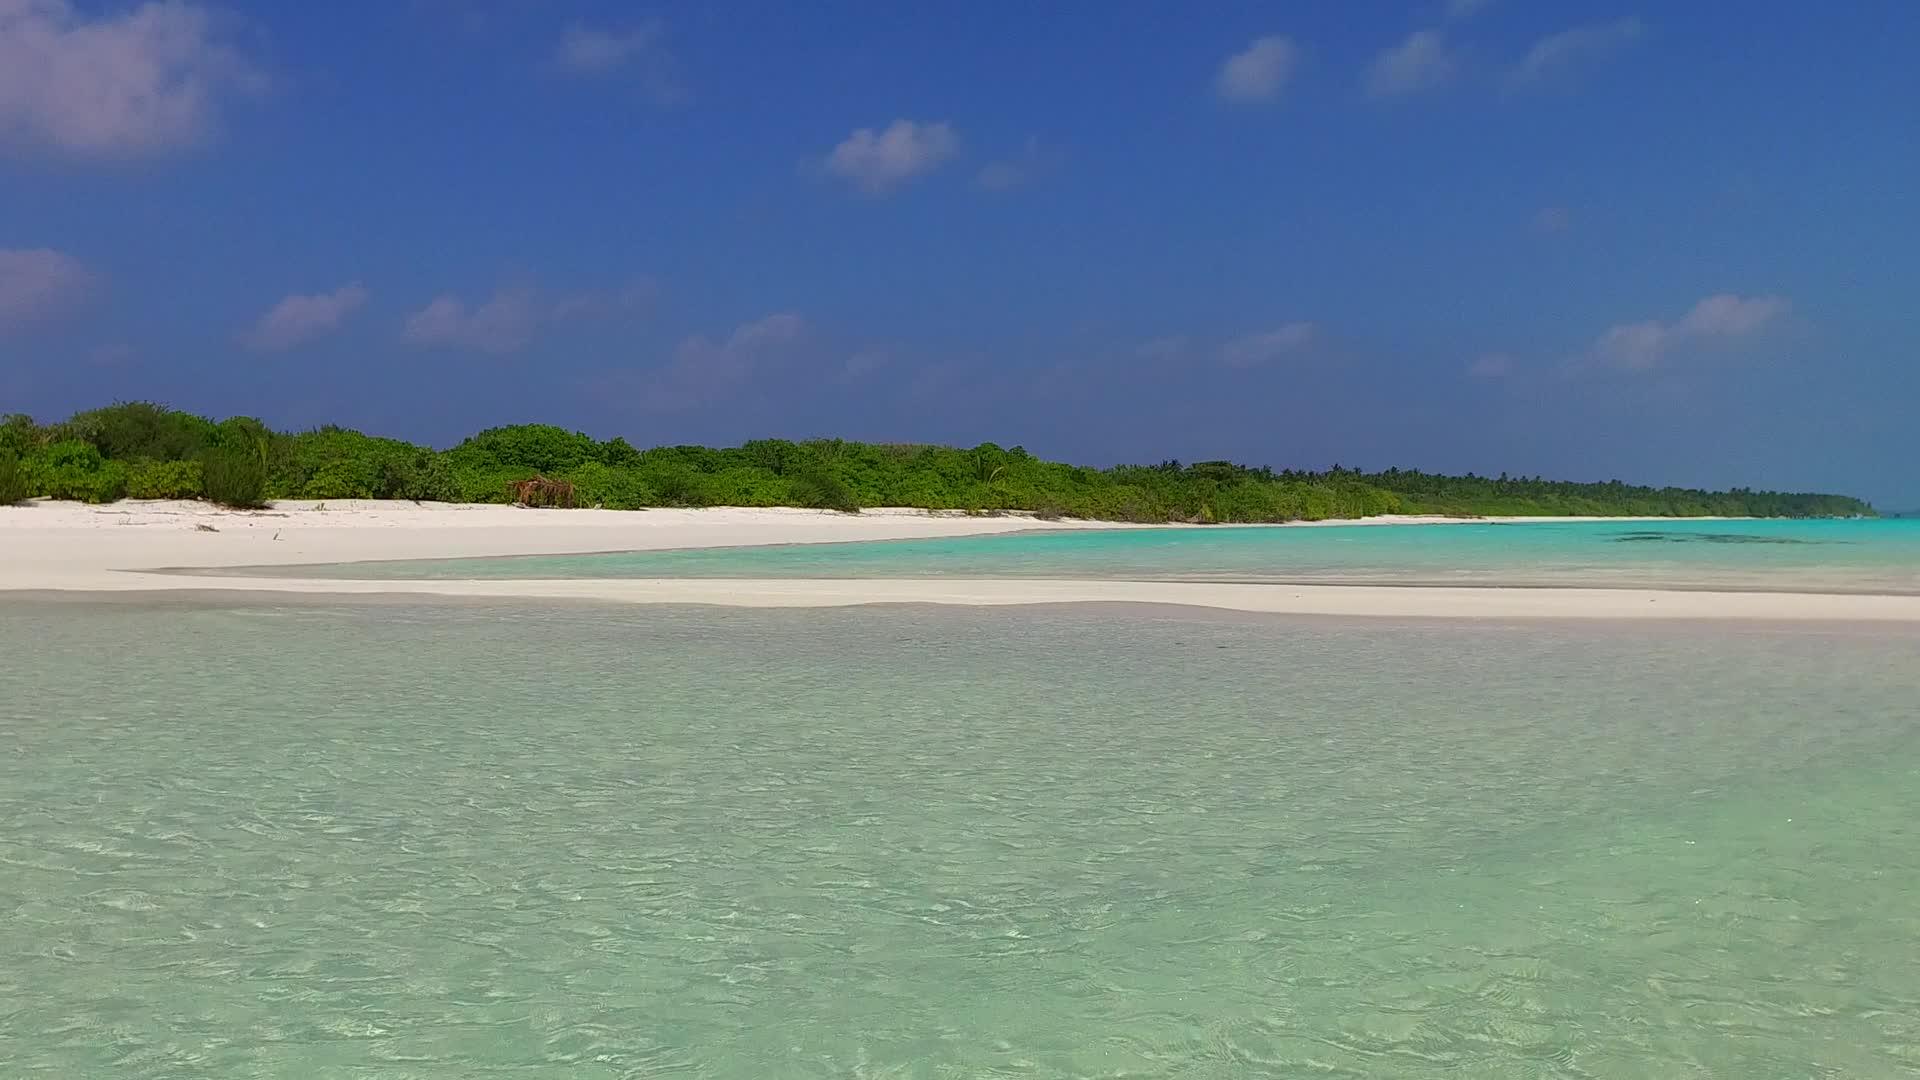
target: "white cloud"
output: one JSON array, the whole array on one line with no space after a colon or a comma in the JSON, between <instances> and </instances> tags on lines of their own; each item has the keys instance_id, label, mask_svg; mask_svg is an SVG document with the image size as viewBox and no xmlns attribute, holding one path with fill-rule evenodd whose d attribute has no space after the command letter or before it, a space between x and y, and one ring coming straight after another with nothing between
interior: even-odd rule
<instances>
[{"instance_id":1,"label":"white cloud","mask_svg":"<svg viewBox=\"0 0 1920 1080\"><path fill-rule=\"evenodd\" d=\"M1398 96L1436 88L1449 80L1458 66L1440 30L1423 30L1411 34L1400 44L1381 52L1368 67L1365 83L1368 94L1375 97Z\"/></svg>"},{"instance_id":2,"label":"white cloud","mask_svg":"<svg viewBox=\"0 0 1920 1080\"><path fill-rule=\"evenodd\" d=\"M619 288L610 290L592 290L562 296L550 306L551 320L560 322L628 313L647 312L657 300L659 290L656 282L650 278L641 278Z\"/></svg>"},{"instance_id":3,"label":"white cloud","mask_svg":"<svg viewBox=\"0 0 1920 1080\"><path fill-rule=\"evenodd\" d=\"M772 345L780 344L796 340L805 329L805 320L796 313L782 311L737 327L728 338L723 347L728 352L743 354Z\"/></svg>"},{"instance_id":4,"label":"white cloud","mask_svg":"<svg viewBox=\"0 0 1920 1080\"><path fill-rule=\"evenodd\" d=\"M94 277L75 257L49 249L0 249L0 330L6 330L55 316L69 309L86 295L93 283Z\"/></svg>"},{"instance_id":5,"label":"white cloud","mask_svg":"<svg viewBox=\"0 0 1920 1080\"><path fill-rule=\"evenodd\" d=\"M615 70L645 54L659 42L660 28L656 22L623 31L600 30L575 23L567 27L557 48L555 60L563 69L580 74L604 74Z\"/></svg>"},{"instance_id":6,"label":"white cloud","mask_svg":"<svg viewBox=\"0 0 1920 1080\"><path fill-rule=\"evenodd\" d=\"M758 366L799 340L809 330L805 319L795 312L779 312L737 327L723 340L717 342L701 334L685 339L676 349L672 361L646 389L643 405L657 409L679 409L701 405L748 381Z\"/></svg>"},{"instance_id":7,"label":"white cloud","mask_svg":"<svg viewBox=\"0 0 1920 1080\"><path fill-rule=\"evenodd\" d=\"M1593 351L1596 358L1608 365L1633 370L1646 370L1656 365L1673 342L1673 329L1667 325L1652 320L1635 323L1615 325L1607 330L1596 343Z\"/></svg>"},{"instance_id":8,"label":"white cloud","mask_svg":"<svg viewBox=\"0 0 1920 1080\"><path fill-rule=\"evenodd\" d=\"M540 330L554 325L630 313L644 313L652 304L658 292L654 281L644 278L617 289L586 291L554 296L526 286L497 289L485 303L471 309L463 299L451 293L440 294L425 307L409 315L403 327L402 340L413 345L463 348L498 354L515 352L529 344Z\"/></svg>"},{"instance_id":9,"label":"white cloud","mask_svg":"<svg viewBox=\"0 0 1920 1080\"><path fill-rule=\"evenodd\" d=\"M992 191L1006 191L1029 184L1058 169L1065 157L1056 149L1043 145L1037 137L1029 137L1020 156L988 163L976 174L976 184L981 188Z\"/></svg>"},{"instance_id":10,"label":"white cloud","mask_svg":"<svg viewBox=\"0 0 1920 1080\"><path fill-rule=\"evenodd\" d=\"M1300 50L1290 39L1281 35L1268 35L1256 39L1244 50L1230 56L1223 62L1215 78L1215 92L1224 100L1237 103L1259 103L1275 101L1299 65Z\"/></svg>"},{"instance_id":11,"label":"white cloud","mask_svg":"<svg viewBox=\"0 0 1920 1080\"><path fill-rule=\"evenodd\" d=\"M1494 0L1448 0L1447 9L1447 16L1452 19L1466 19L1475 16L1490 6Z\"/></svg>"},{"instance_id":12,"label":"white cloud","mask_svg":"<svg viewBox=\"0 0 1920 1080\"><path fill-rule=\"evenodd\" d=\"M638 72L654 101L661 104L673 104L684 100L687 95L677 78L674 59L664 46L664 27L656 21L621 30L596 29L576 22L566 28L554 54L554 64L563 72L584 77L607 77L626 71Z\"/></svg>"},{"instance_id":13,"label":"white cloud","mask_svg":"<svg viewBox=\"0 0 1920 1080\"><path fill-rule=\"evenodd\" d=\"M216 123L224 99L234 91L260 90L265 80L220 34L208 9L183 0L156 0L123 10L88 16L67 0L0 0L0 142L47 148L79 157L129 157L190 145L204 138Z\"/></svg>"},{"instance_id":14,"label":"white cloud","mask_svg":"<svg viewBox=\"0 0 1920 1080\"><path fill-rule=\"evenodd\" d=\"M1732 294L1718 294L1699 301L1680 322L1679 329L1682 333L1698 337L1726 337L1747 335L1761 329L1787 310L1789 305L1785 299L1777 296L1745 298Z\"/></svg>"},{"instance_id":15,"label":"white cloud","mask_svg":"<svg viewBox=\"0 0 1920 1080\"><path fill-rule=\"evenodd\" d=\"M1563 232L1572 227L1572 213L1568 208L1555 206L1542 208L1534 215L1533 224L1535 231L1547 234Z\"/></svg>"},{"instance_id":16,"label":"white cloud","mask_svg":"<svg viewBox=\"0 0 1920 1080\"><path fill-rule=\"evenodd\" d=\"M1244 368L1261 365L1298 352L1314 342L1318 335L1318 328L1312 322L1292 322L1270 331L1246 335L1226 342L1221 349L1221 361L1229 367Z\"/></svg>"},{"instance_id":17,"label":"white cloud","mask_svg":"<svg viewBox=\"0 0 1920 1080\"><path fill-rule=\"evenodd\" d=\"M1165 361L1177 359L1188 353L1192 342L1186 337L1181 335L1170 335L1152 339L1141 343L1134 348L1134 355L1142 360Z\"/></svg>"},{"instance_id":18,"label":"white cloud","mask_svg":"<svg viewBox=\"0 0 1920 1080\"><path fill-rule=\"evenodd\" d=\"M476 308L469 309L465 302L453 294L442 294L406 319L402 336L404 342L421 346L451 346L499 354L516 351L530 342L543 315L534 290L526 288L498 289L489 300Z\"/></svg>"},{"instance_id":19,"label":"white cloud","mask_svg":"<svg viewBox=\"0 0 1920 1080\"><path fill-rule=\"evenodd\" d=\"M1482 354L1467 366L1467 375L1477 378L1498 378L1510 375L1514 369L1514 360L1509 354L1495 352Z\"/></svg>"},{"instance_id":20,"label":"white cloud","mask_svg":"<svg viewBox=\"0 0 1920 1080\"><path fill-rule=\"evenodd\" d=\"M894 359L893 351L878 345L857 350L847 358L843 366L843 375L847 378L858 378L880 370L892 364Z\"/></svg>"},{"instance_id":21,"label":"white cloud","mask_svg":"<svg viewBox=\"0 0 1920 1080\"><path fill-rule=\"evenodd\" d=\"M1596 61L1619 50L1641 37L1646 26L1639 18L1630 16L1610 22L1593 24L1567 30L1539 39L1529 50L1513 73L1513 81L1517 84L1533 83Z\"/></svg>"},{"instance_id":22,"label":"white cloud","mask_svg":"<svg viewBox=\"0 0 1920 1080\"><path fill-rule=\"evenodd\" d=\"M328 293L287 296L261 316L250 330L242 335L242 343L257 351L285 351L313 341L338 329L350 315L365 304L370 294L364 286L354 282Z\"/></svg>"},{"instance_id":23,"label":"white cloud","mask_svg":"<svg viewBox=\"0 0 1920 1080\"><path fill-rule=\"evenodd\" d=\"M1733 294L1718 294L1699 301L1681 318L1670 323L1652 320L1612 326L1592 346L1591 359L1605 366L1640 372L1657 367L1674 349L1725 342L1753 335L1775 321L1790 308L1787 299L1776 296L1743 297Z\"/></svg>"},{"instance_id":24,"label":"white cloud","mask_svg":"<svg viewBox=\"0 0 1920 1080\"><path fill-rule=\"evenodd\" d=\"M109 342L96 347L89 353L89 359L92 364L102 367L118 367L126 365L136 358L137 352L131 345L121 342Z\"/></svg>"},{"instance_id":25,"label":"white cloud","mask_svg":"<svg viewBox=\"0 0 1920 1080\"><path fill-rule=\"evenodd\" d=\"M959 138L947 122L920 124L904 119L898 119L882 131L866 128L857 129L830 152L821 165L825 172L848 181L864 192L874 195L883 194L917 177L934 171L959 153Z\"/></svg>"}]
</instances>

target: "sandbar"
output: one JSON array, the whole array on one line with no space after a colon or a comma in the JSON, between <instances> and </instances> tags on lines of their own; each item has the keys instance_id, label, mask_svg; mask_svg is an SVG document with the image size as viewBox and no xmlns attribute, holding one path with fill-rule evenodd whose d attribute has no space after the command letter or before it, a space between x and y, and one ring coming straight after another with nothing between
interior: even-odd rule
<instances>
[{"instance_id":1,"label":"sandbar","mask_svg":"<svg viewBox=\"0 0 1920 1080\"><path fill-rule=\"evenodd\" d=\"M42 501L0 509L0 591L142 592L188 590L358 595L381 594L787 607L896 603L999 605L1117 602L1193 606L1261 613L1414 617L1739 619L1920 622L1920 596L1617 589L1454 587L1029 579L787 579L359 580L202 576L181 570L410 559L432 559L967 536L1026 530L1127 527L1104 523L882 509L853 515L796 509L531 510L505 506L346 501L277 503L268 511L229 511L194 502L126 502L97 506ZM1366 520L1373 525L1430 524L1453 519L1393 517Z\"/></svg>"}]
</instances>

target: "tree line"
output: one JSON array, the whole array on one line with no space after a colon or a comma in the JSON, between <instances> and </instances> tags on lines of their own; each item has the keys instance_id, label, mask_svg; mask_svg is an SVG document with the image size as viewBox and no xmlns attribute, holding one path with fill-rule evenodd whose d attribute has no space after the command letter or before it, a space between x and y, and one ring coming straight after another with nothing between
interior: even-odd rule
<instances>
[{"instance_id":1,"label":"tree line","mask_svg":"<svg viewBox=\"0 0 1920 1080\"><path fill-rule=\"evenodd\" d=\"M486 429L446 451L332 426L301 432L277 432L252 417L212 419L142 401L81 412L60 423L42 424L20 414L0 418L0 504L39 496L102 503L122 499L202 499L234 507L255 507L274 499L372 499L505 503L516 483L538 476L570 483L576 504L614 509L717 506L806 507L854 512L862 507L895 506L983 513L1008 512L1130 522L1267 522L1356 518L1383 514L1824 517L1872 515L1869 504L1847 496L1734 489L1721 491L1509 477L1451 476L1404 470L1275 470L1220 461L1094 468L1041 460L1020 447L858 443L836 439L751 441L730 449L682 445L638 449L621 437L603 441L556 426L533 424Z\"/></svg>"}]
</instances>

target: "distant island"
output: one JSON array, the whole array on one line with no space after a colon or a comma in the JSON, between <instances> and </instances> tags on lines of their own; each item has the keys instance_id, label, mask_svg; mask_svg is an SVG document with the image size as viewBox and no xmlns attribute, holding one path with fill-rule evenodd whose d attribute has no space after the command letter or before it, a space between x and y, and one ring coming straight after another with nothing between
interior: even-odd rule
<instances>
[{"instance_id":1,"label":"distant island","mask_svg":"<svg viewBox=\"0 0 1920 1080\"><path fill-rule=\"evenodd\" d=\"M276 499L380 499L482 503L522 502L621 509L718 506L819 508L849 512L883 506L1132 522L1254 523L1357 518L1389 514L1484 516L1854 517L1875 515L1863 500L1833 494L1644 487L1617 482L1579 483L1520 477L1447 476L1407 470L1278 470L1219 461L1092 468L1042 460L1020 448L985 444L969 449L919 444L876 444L831 440L754 440L737 447L663 446L641 451L621 437L604 441L548 424L489 428L445 451L332 426L299 433L278 432L247 416L218 421L150 403L135 401L79 413L63 422L42 425L19 413L0 418L0 505L41 497L102 503L125 499L199 499L245 509Z\"/></svg>"}]
</instances>

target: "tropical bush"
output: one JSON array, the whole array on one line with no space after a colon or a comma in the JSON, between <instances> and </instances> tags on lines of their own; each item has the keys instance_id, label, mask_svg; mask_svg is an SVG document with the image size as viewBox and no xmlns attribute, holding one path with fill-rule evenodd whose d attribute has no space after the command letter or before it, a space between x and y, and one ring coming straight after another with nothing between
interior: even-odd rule
<instances>
[{"instance_id":1,"label":"tropical bush","mask_svg":"<svg viewBox=\"0 0 1920 1080\"><path fill-rule=\"evenodd\" d=\"M589 436L549 425L534 424L488 429L471 437L447 453L457 465L496 470L523 470L531 474L559 475L588 462L602 460L602 447Z\"/></svg>"},{"instance_id":2,"label":"tropical bush","mask_svg":"<svg viewBox=\"0 0 1920 1080\"><path fill-rule=\"evenodd\" d=\"M220 446L208 451L201 462L203 491L207 499L221 506L240 509L258 508L265 505L268 474L267 461L259 448L240 444Z\"/></svg>"},{"instance_id":3,"label":"tropical bush","mask_svg":"<svg viewBox=\"0 0 1920 1080\"><path fill-rule=\"evenodd\" d=\"M196 499L204 495L201 461L136 461L127 467L126 497L139 499Z\"/></svg>"},{"instance_id":4,"label":"tropical bush","mask_svg":"<svg viewBox=\"0 0 1920 1080\"><path fill-rule=\"evenodd\" d=\"M409 500L417 502L432 501L449 502L458 500L458 491L451 469L444 456L421 448L410 448L411 454L404 457L389 457L382 461L378 489L380 498Z\"/></svg>"},{"instance_id":5,"label":"tropical bush","mask_svg":"<svg viewBox=\"0 0 1920 1080\"><path fill-rule=\"evenodd\" d=\"M808 469L790 478L789 488L794 506L858 513L860 506L849 485L822 467Z\"/></svg>"},{"instance_id":6,"label":"tropical bush","mask_svg":"<svg viewBox=\"0 0 1920 1080\"><path fill-rule=\"evenodd\" d=\"M33 485L37 495L96 504L115 501L124 495L126 486L126 466L120 462L107 460L93 444L73 439L67 439L45 446L33 463Z\"/></svg>"},{"instance_id":7,"label":"tropical bush","mask_svg":"<svg viewBox=\"0 0 1920 1080\"><path fill-rule=\"evenodd\" d=\"M29 415L22 414L10 414L0 417L0 455L10 455L17 460L24 459L47 441L48 430L37 426Z\"/></svg>"},{"instance_id":8,"label":"tropical bush","mask_svg":"<svg viewBox=\"0 0 1920 1080\"><path fill-rule=\"evenodd\" d=\"M31 485L25 469L14 452L9 449L0 451L0 506L10 506L23 501L31 495Z\"/></svg>"},{"instance_id":9,"label":"tropical bush","mask_svg":"<svg viewBox=\"0 0 1920 1080\"><path fill-rule=\"evenodd\" d=\"M566 475L574 487L575 504L579 506L626 510L639 509L660 504L658 498L642 476L630 468L618 468L599 462L586 462Z\"/></svg>"},{"instance_id":10,"label":"tropical bush","mask_svg":"<svg viewBox=\"0 0 1920 1080\"><path fill-rule=\"evenodd\" d=\"M253 417L212 420L142 401L79 413L62 423L40 425L24 415L0 417L0 461L11 455L13 480L0 468L0 495L8 482L26 493L99 502L121 497L200 497L228 505L255 506L274 498L432 500L505 503L512 486L538 476L571 486L576 505L624 509L664 506L800 506L849 511L876 505L1138 522L1234 523L1351 518L1398 512L1451 515L1846 516L1873 513L1866 503L1839 495L1642 487L1619 482L1573 483L1521 477L1446 476L1405 470L1274 470L1218 461L1092 468L1042 460L1022 448L985 443L975 447L761 439L731 448L671 445L640 450L622 437L601 442L586 434L544 424L491 427L445 451L332 426L304 432L275 432Z\"/></svg>"},{"instance_id":11,"label":"tropical bush","mask_svg":"<svg viewBox=\"0 0 1920 1080\"><path fill-rule=\"evenodd\" d=\"M85 441L98 448L103 456L112 460L186 461L194 459L216 442L216 425L207 419L147 402L128 402L76 414L65 425L68 437Z\"/></svg>"}]
</instances>

